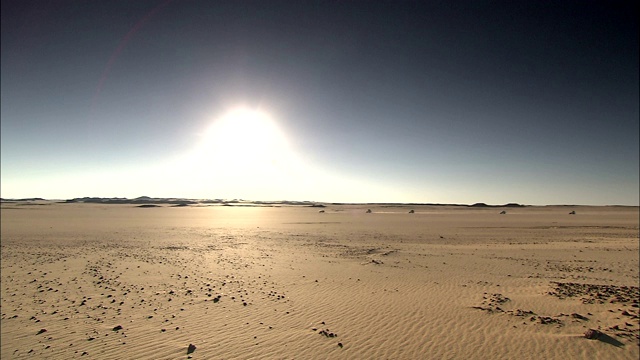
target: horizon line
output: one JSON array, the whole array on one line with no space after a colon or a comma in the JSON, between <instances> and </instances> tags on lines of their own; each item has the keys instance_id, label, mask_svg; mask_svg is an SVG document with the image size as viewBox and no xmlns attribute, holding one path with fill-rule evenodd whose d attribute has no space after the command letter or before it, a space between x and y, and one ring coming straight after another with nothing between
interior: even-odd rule
<instances>
[{"instance_id":1,"label":"horizon line","mask_svg":"<svg viewBox=\"0 0 640 360\"><path fill-rule=\"evenodd\" d=\"M501 204L490 204L483 202L477 202L472 204L464 203L442 203L420 202L340 202L304 200L253 200L238 198L229 199L219 198L193 198L171 197L158 197L140 196L135 198L119 197L78 197L67 199L58 199L37 197L17 198L4 198L0 197L0 202L55 201L66 203L90 203L113 204L142 204L140 203L191 204L224 204L239 203L268 204L301 205L313 206L324 205L367 205L390 206L439 206L494 207L519 207L542 206L565 206L622 207L640 207L640 205L609 204L603 205L575 204L547 204L539 205L523 204L512 202Z\"/></svg>"}]
</instances>

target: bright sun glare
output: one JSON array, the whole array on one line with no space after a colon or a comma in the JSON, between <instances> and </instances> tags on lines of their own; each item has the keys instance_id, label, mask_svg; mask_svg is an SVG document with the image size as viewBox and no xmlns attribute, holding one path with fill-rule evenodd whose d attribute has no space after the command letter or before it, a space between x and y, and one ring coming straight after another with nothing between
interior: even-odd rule
<instances>
[{"instance_id":1,"label":"bright sun glare","mask_svg":"<svg viewBox=\"0 0 640 360\"><path fill-rule=\"evenodd\" d=\"M265 112L248 108L237 108L213 119L209 127L200 134L197 144L183 157L178 157L171 163L161 167L163 181L149 183L171 184L182 191L195 197L232 199L237 198L257 200L309 200L322 199L326 201L340 198L362 201L377 193L389 193L388 189L383 189L375 185L371 180L363 181L357 177L347 177L336 174L330 169L316 167L300 152L290 146L285 132L281 130L276 118Z\"/></svg>"},{"instance_id":2,"label":"bright sun glare","mask_svg":"<svg viewBox=\"0 0 640 360\"><path fill-rule=\"evenodd\" d=\"M228 171L252 173L270 171L284 165L285 158L290 156L285 136L268 114L261 111L244 108L240 108L231 111L215 121L203 136L200 149L203 160Z\"/></svg>"}]
</instances>

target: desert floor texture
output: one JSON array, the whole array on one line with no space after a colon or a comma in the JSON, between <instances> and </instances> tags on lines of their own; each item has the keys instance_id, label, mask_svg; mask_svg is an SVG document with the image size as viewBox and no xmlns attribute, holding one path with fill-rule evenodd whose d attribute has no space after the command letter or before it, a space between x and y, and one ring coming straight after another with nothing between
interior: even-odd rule
<instances>
[{"instance_id":1,"label":"desert floor texture","mask_svg":"<svg viewBox=\"0 0 640 360\"><path fill-rule=\"evenodd\" d=\"M51 202L4 203L1 212L1 358L100 359L589 359L637 359L640 355L639 295L639 213L637 207L554 206L514 208L482 208L433 206L328 205L323 208L292 206L273 207L199 206L142 208L132 205L66 204ZM599 331L595 340L583 336L590 328Z\"/></svg>"}]
</instances>

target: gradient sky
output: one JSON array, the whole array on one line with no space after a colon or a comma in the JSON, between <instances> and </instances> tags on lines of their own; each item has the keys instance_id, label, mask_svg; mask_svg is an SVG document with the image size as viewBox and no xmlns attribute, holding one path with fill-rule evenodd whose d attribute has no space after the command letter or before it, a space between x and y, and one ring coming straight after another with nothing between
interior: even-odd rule
<instances>
[{"instance_id":1,"label":"gradient sky","mask_svg":"<svg viewBox=\"0 0 640 360\"><path fill-rule=\"evenodd\" d=\"M566 204L639 204L639 40L638 11L633 1L418 1L165 1L1 1L1 194L3 198L40 197L59 199L88 196L133 197L137 196L350 202L394 202ZM261 114L257 120L236 119L227 115L235 110Z\"/></svg>"}]
</instances>

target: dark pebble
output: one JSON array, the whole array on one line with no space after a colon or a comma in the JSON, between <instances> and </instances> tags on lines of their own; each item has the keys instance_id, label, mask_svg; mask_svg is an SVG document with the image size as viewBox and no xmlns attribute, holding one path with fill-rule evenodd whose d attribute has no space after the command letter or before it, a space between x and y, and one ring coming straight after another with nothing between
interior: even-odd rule
<instances>
[{"instance_id":1,"label":"dark pebble","mask_svg":"<svg viewBox=\"0 0 640 360\"><path fill-rule=\"evenodd\" d=\"M603 334L599 331L594 329L590 329L585 332L584 337L588 339L597 339Z\"/></svg>"}]
</instances>

